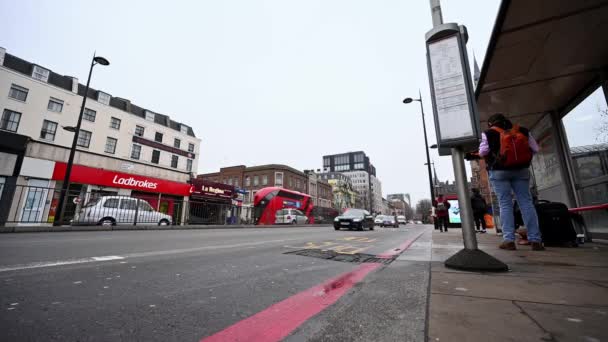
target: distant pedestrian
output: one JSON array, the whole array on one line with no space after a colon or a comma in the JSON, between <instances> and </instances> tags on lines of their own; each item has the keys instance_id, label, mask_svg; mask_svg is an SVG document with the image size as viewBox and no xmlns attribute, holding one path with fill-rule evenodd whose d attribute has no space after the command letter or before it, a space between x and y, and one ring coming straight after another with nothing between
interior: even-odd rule
<instances>
[{"instance_id":1,"label":"distant pedestrian","mask_svg":"<svg viewBox=\"0 0 608 342\"><path fill-rule=\"evenodd\" d=\"M514 125L503 114L493 114L488 121L489 129L482 134L482 138L479 148L479 155L485 158L489 173L489 177L499 202L501 223L503 234L503 242L499 245L501 249L516 250L515 237L515 230L512 193L514 193L520 208L527 231L529 240L533 250L544 250L542 242L537 215L529 188L530 178L529 168L534 154L539 151L538 144L530 134L528 129Z\"/></svg>"},{"instance_id":2,"label":"distant pedestrian","mask_svg":"<svg viewBox=\"0 0 608 342\"><path fill-rule=\"evenodd\" d=\"M473 194L471 198L471 202L476 230L477 232L481 233L485 233L487 232L486 228L485 215L487 212L487 204L485 200L481 195L479 189L474 188L476 189L472 189ZM481 225L481 230L479 229Z\"/></svg>"},{"instance_id":3,"label":"distant pedestrian","mask_svg":"<svg viewBox=\"0 0 608 342\"><path fill-rule=\"evenodd\" d=\"M435 213L437 220L437 224L441 232L448 232L449 214L450 203L444 197L441 193L433 202L433 206L435 209Z\"/></svg>"}]
</instances>

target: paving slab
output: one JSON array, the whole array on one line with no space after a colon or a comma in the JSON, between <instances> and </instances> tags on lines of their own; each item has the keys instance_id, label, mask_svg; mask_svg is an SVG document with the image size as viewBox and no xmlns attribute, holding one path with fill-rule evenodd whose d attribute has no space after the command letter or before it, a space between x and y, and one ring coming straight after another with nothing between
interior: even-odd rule
<instances>
[{"instance_id":1,"label":"paving slab","mask_svg":"<svg viewBox=\"0 0 608 342\"><path fill-rule=\"evenodd\" d=\"M515 302L521 308L557 341L585 341L589 342L600 341L608 341L608 330L606 326L608 323L608 310L594 308L574 307L560 305L556 305L535 303L523 303Z\"/></svg>"}]
</instances>

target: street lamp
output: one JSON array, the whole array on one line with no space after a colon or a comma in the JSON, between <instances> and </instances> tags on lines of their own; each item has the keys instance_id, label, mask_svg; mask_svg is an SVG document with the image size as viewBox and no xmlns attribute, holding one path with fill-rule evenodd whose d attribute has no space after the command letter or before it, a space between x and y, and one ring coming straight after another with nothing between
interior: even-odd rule
<instances>
[{"instance_id":1,"label":"street lamp","mask_svg":"<svg viewBox=\"0 0 608 342\"><path fill-rule=\"evenodd\" d=\"M55 227L62 224L65 208L65 201L68 195L69 183L71 173L78 140L79 131L81 126L83 114L85 107L87 97L93 68L97 63L104 66L111 64L106 58L94 55L92 59L87 81L84 92L83 99L76 127L71 126L63 127L64 130L74 133L73 141L71 147L67 165L61 191L53 224Z\"/></svg>"},{"instance_id":2,"label":"street lamp","mask_svg":"<svg viewBox=\"0 0 608 342\"><path fill-rule=\"evenodd\" d=\"M433 183L431 169L431 165L429 153L429 149L427 135L423 105L422 98L419 90L419 99L405 98L403 101L404 104L408 104L414 101L418 101L420 104L421 113L422 117L423 129L424 134L425 148L427 163L428 178L429 182L429 186L431 201L433 201L435 197L434 194Z\"/></svg>"}]
</instances>

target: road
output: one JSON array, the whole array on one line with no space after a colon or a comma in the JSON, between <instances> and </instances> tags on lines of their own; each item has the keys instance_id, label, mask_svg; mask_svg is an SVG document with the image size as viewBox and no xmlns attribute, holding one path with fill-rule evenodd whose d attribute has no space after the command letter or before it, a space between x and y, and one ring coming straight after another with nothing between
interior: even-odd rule
<instances>
[{"instance_id":1,"label":"road","mask_svg":"<svg viewBox=\"0 0 608 342\"><path fill-rule=\"evenodd\" d=\"M262 229L131 231L7 234L0 235L0 290L2 294L0 313L0 341L289 341L387 341L424 339L429 270L428 264L393 260L430 226L409 225L405 228L378 228L374 231L336 231L331 227L307 227Z\"/></svg>"}]
</instances>

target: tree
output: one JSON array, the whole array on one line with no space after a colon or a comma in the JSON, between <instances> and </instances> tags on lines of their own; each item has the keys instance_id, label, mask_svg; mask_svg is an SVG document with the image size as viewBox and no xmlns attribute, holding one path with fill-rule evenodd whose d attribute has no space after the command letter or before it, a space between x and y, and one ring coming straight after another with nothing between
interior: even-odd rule
<instances>
[{"instance_id":1,"label":"tree","mask_svg":"<svg viewBox=\"0 0 608 342\"><path fill-rule=\"evenodd\" d=\"M429 222L430 212L431 212L432 204L430 200L426 199L419 200L416 206L416 211L418 215L420 215L423 222Z\"/></svg>"},{"instance_id":2,"label":"tree","mask_svg":"<svg viewBox=\"0 0 608 342\"><path fill-rule=\"evenodd\" d=\"M404 216L405 216L407 220L409 220L413 219L414 215L414 212L408 203L404 203L405 208L404 209Z\"/></svg>"}]
</instances>

